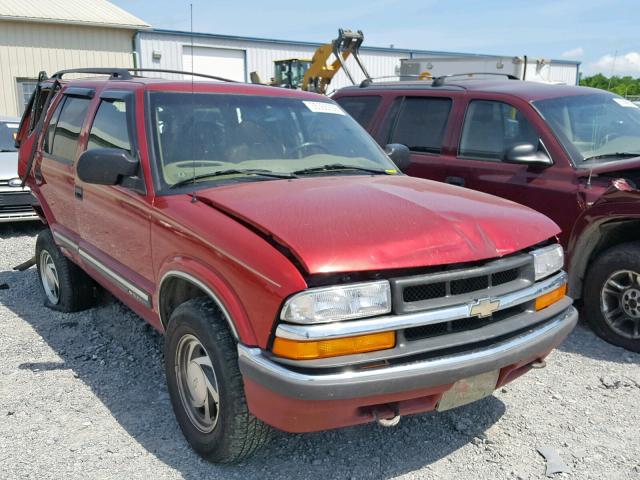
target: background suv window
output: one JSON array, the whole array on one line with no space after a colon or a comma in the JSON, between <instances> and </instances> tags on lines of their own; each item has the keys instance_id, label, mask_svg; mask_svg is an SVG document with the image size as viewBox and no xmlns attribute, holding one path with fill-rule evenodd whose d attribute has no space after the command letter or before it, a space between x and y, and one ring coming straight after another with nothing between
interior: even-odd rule
<instances>
[{"instance_id":1,"label":"background suv window","mask_svg":"<svg viewBox=\"0 0 640 480\"><path fill-rule=\"evenodd\" d=\"M75 158L77 143L82 125L86 116L90 100L86 98L67 97L65 101L59 116L53 137L53 143L51 147L51 154L58 159L67 160L72 162Z\"/></svg>"},{"instance_id":2,"label":"background suv window","mask_svg":"<svg viewBox=\"0 0 640 480\"><path fill-rule=\"evenodd\" d=\"M338 104L358 122L366 129L370 123L373 116L374 115L381 100L381 97L377 96L356 96L354 97L343 97L336 100Z\"/></svg>"},{"instance_id":3,"label":"background suv window","mask_svg":"<svg viewBox=\"0 0 640 480\"><path fill-rule=\"evenodd\" d=\"M406 97L403 102L394 128L388 143L398 143L406 145L411 151L420 152L440 153L443 139L452 103L451 99L446 98Z\"/></svg>"},{"instance_id":4,"label":"background suv window","mask_svg":"<svg viewBox=\"0 0 640 480\"><path fill-rule=\"evenodd\" d=\"M539 146L539 137L534 128L521 112L514 107L502 102L478 100L470 102L464 122L459 151L460 157L468 157L502 161L507 150L515 145L527 143Z\"/></svg>"},{"instance_id":5,"label":"background suv window","mask_svg":"<svg viewBox=\"0 0 640 480\"><path fill-rule=\"evenodd\" d=\"M126 103L122 100L103 100L100 104L90 131L87 150L98 148L116 148L125 150L131 153L131 144L129 136L126 107Z\"/></svg>"}]
</instances>

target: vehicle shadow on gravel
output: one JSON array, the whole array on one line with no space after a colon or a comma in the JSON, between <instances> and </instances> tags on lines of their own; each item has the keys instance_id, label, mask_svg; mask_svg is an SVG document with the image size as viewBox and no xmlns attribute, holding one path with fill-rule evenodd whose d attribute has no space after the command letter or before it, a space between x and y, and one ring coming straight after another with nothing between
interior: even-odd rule
<instances>
[{"instance_id":1,"label":"vehicle shadow on gravel","mask_svg":"<svg viewBox=\"0 0 640 480\"><path fill-rule=\"evenodd\" d=\"M640 354L632 352L623 348L612 345L597 336L582 319L572 333L559 348L559 350L569 353L577 354L597 360L618 363L627 363L640 365Z\"/></svg>"},{"instance_id":2,"label":"vehicle shadow on gravel","mask_svg":"<svg viewBox=\"0 0 640 480\"><path fill-rule=\"evenodd\" d=\"M2 239L22 236L36 236L40 230L44 229L44 224L39 221L27 221L29 222L0 223L0 242Z\"/></svg>"},{"instance_id":3,"label":"vehicle shadow on gravel","mask_svg":"<svg viewBox=\"0 0 640 480\"><path fill-rule=\"evenodd\" d=\"M505 412L505 406L498 398L490 397L473 405L440 414L429 414L404 418L397 427L388 429L372 424L331 431L302 435L276 434L272 442L252 458L237 466L212 465L198 457L189 447L180 432L172 412L164 379L161 336L128 309L108 295L97 308L73 314L54 312L44 307L35 267L24 272L0 271L0 282L19 290L20 295L5 296L0 290L0 302L31 325L61 359L55 362L26 362L18 367L45 375L50 370L71 369L76 377L89 387L131 437L153 455L188 479L213 478L388 478L420 469L450 454L470 442L481 443L485 433ZM109 445L109 452L127 449L126 444ZM99 428L100 419L96 419L94 428Z\"/></svg>"}]
</instances>

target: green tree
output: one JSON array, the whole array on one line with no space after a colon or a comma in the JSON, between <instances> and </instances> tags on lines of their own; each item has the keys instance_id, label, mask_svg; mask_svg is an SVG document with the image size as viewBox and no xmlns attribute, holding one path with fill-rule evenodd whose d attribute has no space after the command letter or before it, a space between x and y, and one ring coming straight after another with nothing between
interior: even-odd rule
<instances>
[{"instance_id":1,"label":"green tree","mask_svg":"<svg viewBox=\"0 0 640 480\"><path fill-rule=\"evenodd\" d=\"M622 96L640 96L640 79L629 76L620 77L618 76L608 77L600 73L590 76L581 78L580 85L606 90Z\"/></svg>"}]
</instances>

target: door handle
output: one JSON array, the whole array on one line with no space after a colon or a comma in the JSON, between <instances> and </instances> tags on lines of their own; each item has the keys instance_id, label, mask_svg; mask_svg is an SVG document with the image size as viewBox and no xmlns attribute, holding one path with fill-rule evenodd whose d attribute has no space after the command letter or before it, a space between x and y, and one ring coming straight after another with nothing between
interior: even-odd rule
<instances>
[{"instance_id":1,"label":"door handle","mask_svg":"<svg viewBox=\"0 0 640 480\"><path fill-rule=\"evenodd\" d=\"M465 180L463 177L453 176L447 176L445 179L445 183L446 183L458 186L464 186L465 184Z\"/></svg>"},{"instance_id":2,"label":"door handle","mask_svg":"<svg viewBox=\"0 0 640 480\"><path fill-rule=\"evenodd\" d=\"M77 199L82 199L83 197L83 189L81 186L75 185L74 188L74 194Z\"/></svg>"}]
</instances>

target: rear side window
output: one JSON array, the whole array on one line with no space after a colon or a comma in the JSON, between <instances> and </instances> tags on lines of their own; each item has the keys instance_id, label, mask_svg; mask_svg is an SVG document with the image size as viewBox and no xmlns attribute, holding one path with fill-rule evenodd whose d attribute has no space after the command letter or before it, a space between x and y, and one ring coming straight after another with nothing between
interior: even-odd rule
<instances>
[{"instance_id":1,"label":"rear side window","mask_svg":"<svg viewBox=\"0 0 640 480\"><path fill-rule=\"evenodd\" d=\"M116 148L125 150L131 153L131 141L129 135L126 105L125 101L121 100L102 100L97 111L93 124L90 131L87 150L97 148Z\"/></svg>"},{"instance_id":2,"label":"rear side window","mask_svg":"<svg viewBox=\"0 0 640 480\"><path fill-rule=\"evenodd\" d=\"M54 131L51 149L51 154L58 159L72 162L75 158L76 149L80 131L87 113L90 99L75 97L67 97L61 111Z\"/></svg>"},{"instance_id":3,"label":"rear side window","mask_svg":"<svg viewBox=\"0 0 640 480\"><path fill-rule=\"evenodd\" d=\"M52 154L53 138L55 130L61 110L66 100L63 98L56 107L55 111L52 116L47 127L43 142L43 150L47 153Z\"/></svg>"},{"instance_id":4,"label":"rear side window","mask_svg":"<svg viewBox=\"0 0 640 480\"><path fill-rule=\"evenodd\" d=\"M459 149L459 156L500 161L504 159L507 150L515 145L524 143L539 145L539 137L533 126L518 109L506 103L494 101L476 100L470 102L465 117Z\"/></svg>"},{"instance_id":5,"label":"rear side window","mask_svg":"<svg viewBox=\"0 0 640 480\"><path fill-rule=\"evenodd\" d=\"M377 96L356 96L354 97L343 97L336 99L337 103L359 123L365 128L367 128L371 121L381 101L381 97Z\"/></svg>"},{"instance_id":6,"label":"rear side window","mask_svg":"<svg viewBox=\"0 0 640 480\"><path fill-rule=\"evenodd\" d=\"M390 136L389 143L398 143L406 145L411 151L418 152L440 153L452 103L451 99L446 98L422 97L406 97L402 103L397 120Z\"/></svg>"}]
</instances>

